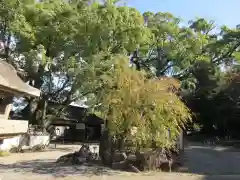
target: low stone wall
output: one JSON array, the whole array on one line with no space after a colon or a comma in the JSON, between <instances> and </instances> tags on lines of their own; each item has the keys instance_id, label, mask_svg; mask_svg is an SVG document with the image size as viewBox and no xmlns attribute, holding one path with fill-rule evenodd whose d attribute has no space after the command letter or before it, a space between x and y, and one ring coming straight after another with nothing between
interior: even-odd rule
<instances>
[{"instance_id":1,"label":"low stone wall","mask_svg":"<svg viewBox=\"0 0 240 180\"><path fill-rule=\"evenodd\" d=\"M30 136L29 143L30 148L31 148L38 145L43 145L45 146L49 144L50 142L50 136L48 135L43 135L39 136Z\"/></svg>"},{"instance_id":2,"label":"low stone wall","mask_svg":"<svg viewBox=\"0 0 240 180\"><path fill-rule=\"evenodd\" d=\"M0 144L0 151L9 151L11 148L18 147L21 141L22 139L23 141L23 136L20 135L12 138L4 139L3 140Z\"/></svg>"},{"instance_id":3,"label":"low stone wall","mask_svg":"<svg viewBox=\"0 0 240 180\"><path fill-rule=\"evenodd\" d=\"M23 147L21 148L24 149L30 149L36 146L43 146L41 145L47 146L49 144L50 140L50 136L46 135L39 135L35 136L31 135L30 136L24 135L20 135L12 138L4 139L0 145L0 151L9 151L13 148Z\"/></svg>"}]
</instances>

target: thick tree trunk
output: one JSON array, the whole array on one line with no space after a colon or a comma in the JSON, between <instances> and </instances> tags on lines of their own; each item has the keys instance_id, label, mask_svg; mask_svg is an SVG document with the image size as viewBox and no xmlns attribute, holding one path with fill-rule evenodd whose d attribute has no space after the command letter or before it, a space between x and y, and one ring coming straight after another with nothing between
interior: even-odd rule
<instances>
[{"instance_id":1,"label":"thick tree trunk","mask_svg":"<svg viewBox=\"0 0 240 180\"><path fill-rule=\"evenodd\" d=\"M38 104L34 99L35 98L31 98L29 101L29 103L25 108L23 111L23 117L25 114L29 114L28 115L29 124L37 124L37 121L36 112Z\"/></svg>"},{"instance_id":2,"label":"thick tree trunk","mask_svg":"<svg viewBox=\"0 0 240 180\"><path fill-rule=\"evenodd\" d=\"M100 141L99 154L101 158L103 164L110 167L112 166L112 144L113 146L112 140L109 135L108 131L106 130L104 130L101 136Z\"/></svg>"}]
</instances>

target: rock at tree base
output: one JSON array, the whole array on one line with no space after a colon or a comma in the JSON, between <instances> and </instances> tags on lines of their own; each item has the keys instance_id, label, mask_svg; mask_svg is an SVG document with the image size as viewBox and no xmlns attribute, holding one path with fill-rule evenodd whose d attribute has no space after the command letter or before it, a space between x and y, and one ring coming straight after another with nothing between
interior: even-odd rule
<instances>
[{"instance_id":1,"label":"rock at tree base","mask_svg":"<svg viewBox=\"0 0 240 180\"><path fill-rule=\"evenodd\" d=\"M159 169L165 171L170 171L182 163L179 162L179 157L182 156L182 153L178 153L173 151L171 152L164 151L162 148L156 149L149 149L151 150L135 153L130 153L126 151L120 151L114 150L113 146L113 142L111 138L110 138L107 130L105 130L102 135L101 137L100 146L100 152L101 159L103 164L114 169L130 171L137 172L148 170L154 170Z\"/></svg>"},{"instance_id":2,"label":"rock at tree base","mask_svg":"<svg viewBox=\"0 0 240 180\"><path fill-rule=\"evenodd\" d=\"M78 152L73 152L75 153L71 153L64 155L57 159L56 163L59 165L80 165L86 162L87 159L84 157L80 156Z\"/></svg>"},{"instance_id":3,"label":"rock at tree base","mask_svg":"<svg viewBox=\"0 0 240 180\"><path fill-rule=\"evenodd\" d=\"M85 163L89 160L92 160L92 154L88 145L82 145L82 146L78 152L71 153L64 155L57 159L56 163L59 165L80 165Z\"/></svg>"},{"instance_id":4,"label":"rock at tree base","mask_svg":"<svg viewBox=\"0 0 240 180\"><path fill-rule=\"evenodd\" d=\"M133 154L134 153L116 152L112 155L112 167L113 169L124 170L128 171L137 172L149 170L156 170L158 169L163 171L167 171L171 172L173 170L171 169L176 169L179 164L178 159L178 155L171 153L170 155L160 149L154 149L156 150L151 150L144 152L140 152Z\"/></svg>"}]
</instances>

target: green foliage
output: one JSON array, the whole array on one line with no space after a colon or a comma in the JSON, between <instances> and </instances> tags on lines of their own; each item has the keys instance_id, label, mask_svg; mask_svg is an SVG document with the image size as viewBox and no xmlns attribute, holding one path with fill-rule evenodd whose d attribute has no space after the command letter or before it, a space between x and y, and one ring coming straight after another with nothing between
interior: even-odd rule
<instances>
[{"instance_id":1,"label":"green foliage","mask_svg":"<svg viewBox=\"0 0 240 180\"><path fill-rule=\"evenodd\" d=\"M225 108L225 104L231 104L231 109L236 114L237 104L231 103L227 98L237 92L225 90L228 85L225 80L227 70L239 74L239 58L240 34L239 27L234 28L222 27L220 32L214 31L215 25L213 21L200 18L192 19L187 26L181 26L181 19L168 12L146 12L142 15L138 10L120 4L115 0L107 0L101 3L97 1L81 0L76 1L54 0L37 1L33 0L3 0L0 4L0 40L4 42L5 48L0 54L0 56L15 66L18 70L23 69L20 73L23 79L35 87L42 90L42 95L37 101L26 97L26 102L30 105L25 108L24 119L36 119L35 124L40 119L46 118L43 114L46 102L50 100L61 104L65 106L78 99L88 98L88 104L92 107L99 105L102 96L98 97L100 92L107 92L115 98L114 93L127 100L124 105L129 108L123 109L129 115L133 104L148 103L137 96L133 98L131 93L122 94L115 89L110 89L113 85L121 82L115 81L120 77L124 79L124 75L118 76L110 65L120 63L124 58L116 58L116 53L124 56L132 54L137 48L138 52L132 62L141 70L146 72L139 72L125 67L126 76L131 84L119 88L123 91L139 83L141 88L137 92L147 100L153 98L156 92L149 96L145 95L150 93L143 87L157 89L163 82L152 85L150 78L159 77L169 75L180 80L181 86L188 95L187 99L189 107L195 112L200 114L200 122L209 126L216 124L223 126L229 119L223 120L209 120L219 118L218 111ZM149 107L146 111L152 112L163 111L161 108L153 110ZM153 120L154 113L145 115ZM52 117L56 114L61 113L62 108L52 115L47 115ZM115 113L119 118L124 115L119 116L120 110ZM122 132L120 127L112 127ZM135 114L141 112L137 107ZM136 143L145 144L137 139ZM164 115L166 122L169 117ZM235 90L238 84L234 83ZM130 124L135 121L129 120ZM109 103L113 103L110 98ZM170 117L169 121L174 121Z\"/></svg>"},{"instance_id":2,"label":"green foliage","mask_svg":"<svg viewBox=\"0 0 240 180\"><path fill-rule=\"evenodd\" d=\"M97 62L92 62L96 60L95 55L103 54L107 55L110 54L121 53L125 54L132 51L138 46L148 42L148 30L144 25L143 17L137 10L124 6L116 6L114 1L108 1L102 4L97 2L90 3L86 0L76 1L67 1L63 0L49 1L40 1L36 3L35 1L17 1L13 0L2 2L0 7L1 23L1 40L8 45L3 55L15 66L24 70L23 79L30 82L33 86L42 90L43 94L38 102L37 100L38 108L33 110L32 115L44 111L42 105L46 99L67 105L73 101L79 99L89 96L99 87L96 85L99 71L104 72L106 63L105 61L98 63L98 72L93 72L97 69L93 68ZM28 110L33 108L27 107L25 118L34 118L29 116ZM12 59L19 56L19 60ZM33 100L29 99L28 102ZM45 118L40 116L39 118Z\"/></svg>"},{"instance_id":3,"label":"green foliage","mask_svg":"<svg viewBox=\"0 0 240 180\"><path fill-rule=\"evenodd\" d=\"M126 57L120 56L116 56L114 59L114 69L112 69L112 73L103 77L105 84L104 88L98 93L99 102L101 103L99 110L107 121L108 126L111 135L118 139L124 138L125 141L130 140L134 143L135 147L143 147L141 146L150 147L153 140L158 146L169 148L174 145L174 141L178 136L180 131L184 126L184 124L190 120L190 113L188 109L180 99L173 93L168 90L172 83L178 84L173 80L147 79L145 72L137 71L129 67ZM169 129L171 132L171 137L167 139L167 133ZM131 134L131 133L136 126L136 133L131 135Z\"/></svg>"}]
</instances>

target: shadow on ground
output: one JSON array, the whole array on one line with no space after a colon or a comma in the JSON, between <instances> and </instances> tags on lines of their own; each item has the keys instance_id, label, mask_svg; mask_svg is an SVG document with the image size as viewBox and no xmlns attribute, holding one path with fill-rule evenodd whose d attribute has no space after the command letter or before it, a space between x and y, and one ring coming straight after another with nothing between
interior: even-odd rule
<instances>
[{"instance_id":1,"label":"shadow on ground","mask_svg":"<svg viewBox=\"0 0 240 180\"><path fill-rule=\"evenodd\" d=\"M46 160L37 159L36 160L28 161L24 161L12 164L0 164L0 173L1 175L1 171L6 173L6 171L17 173L29 173L29 172L38 174L47 175L51 175L57 177L63 177L71 175L82 175L86 176L101 175L117 175L118 172L99 165L87 165L89 166L83 165L63 166L58 166L52 159L50 160L44 159Z\"/></svg>"},{"instance_id":2,"label":"shadow on ground","mask_svg":"<svg viewBox=\"0 0 240 180\"><path fill-rule=\"evenodd\" d=\"M239 180L240 178L240 176L232 175L226 175L218 176L214 175L216 176L206 176L203 178L201 179L204 180Z\"/></svg>"},{"instance_id":3,"label":"shadow on ground","mask_svg":"<svg viewBox=\"0 0 240 180\"><path fill-rule=\"evenodd\" d=\"M184 166L180 168L180 172L195 173L193 174L205 175L205 176L204 180L225 179L240 179L240 149L235 148L233 147L229 147L209 145L205 145L197 143L191 143L185 148L184 159Z\"/></svg>"},{"instance_id":4,"label":"shadow on ground","mask_svg":"<svg viewBox=\"0 0 240 180\"><path fill-rule=\"evenodd\" d=\"M202 175L199 180L231 180L240 179L240 149L236 148L220 146L216 146L206 145L199 143L190 143L185 149L184 158L184 166L180 170L180 172L184 172ZM7 174L16 173L26 174L31 173L41 175L50 175L56 177L62 177L74 175L75 176L97 176L104 175L109 176L122 174L122 172L113 170L99 165L89 166L77 165L79 166L57 166L55 163L55 159L44 159L44 151L36 159L28 161L26 160L11 164L0 164L0 174L3 173ZM53 155L54 151L63 152L73 152L76 147L78 150L78 146L71 147L66 145L62 146L58 145L56 149L53 147L46 151L53 151ZM198 180L195 178L189 178L192 180ZM35 154L31 154L32 156Z\"/></svg>"},{"instance_id":5,"label":"shadow on ground","mask_svg":"<svg viewBox=\"0 0 240 180\"><path fill-rule=\"evenodd\" d=\"M44 149L42 149L42 150L38 148L34 150L30 149L25 149L20 153L28 153L45 152L55 152L53 151L62 152L73 152L79 150L81 146L83 143L73 144L70 143L66 144L62 144L58 143L60 144L51 144L47 147ZM93 146L97 147L99 145L96 143L84 143L89 145L91 146L89 147ZM14 150L10 153L19 153Z\"/></svg>"}]
</instances>

